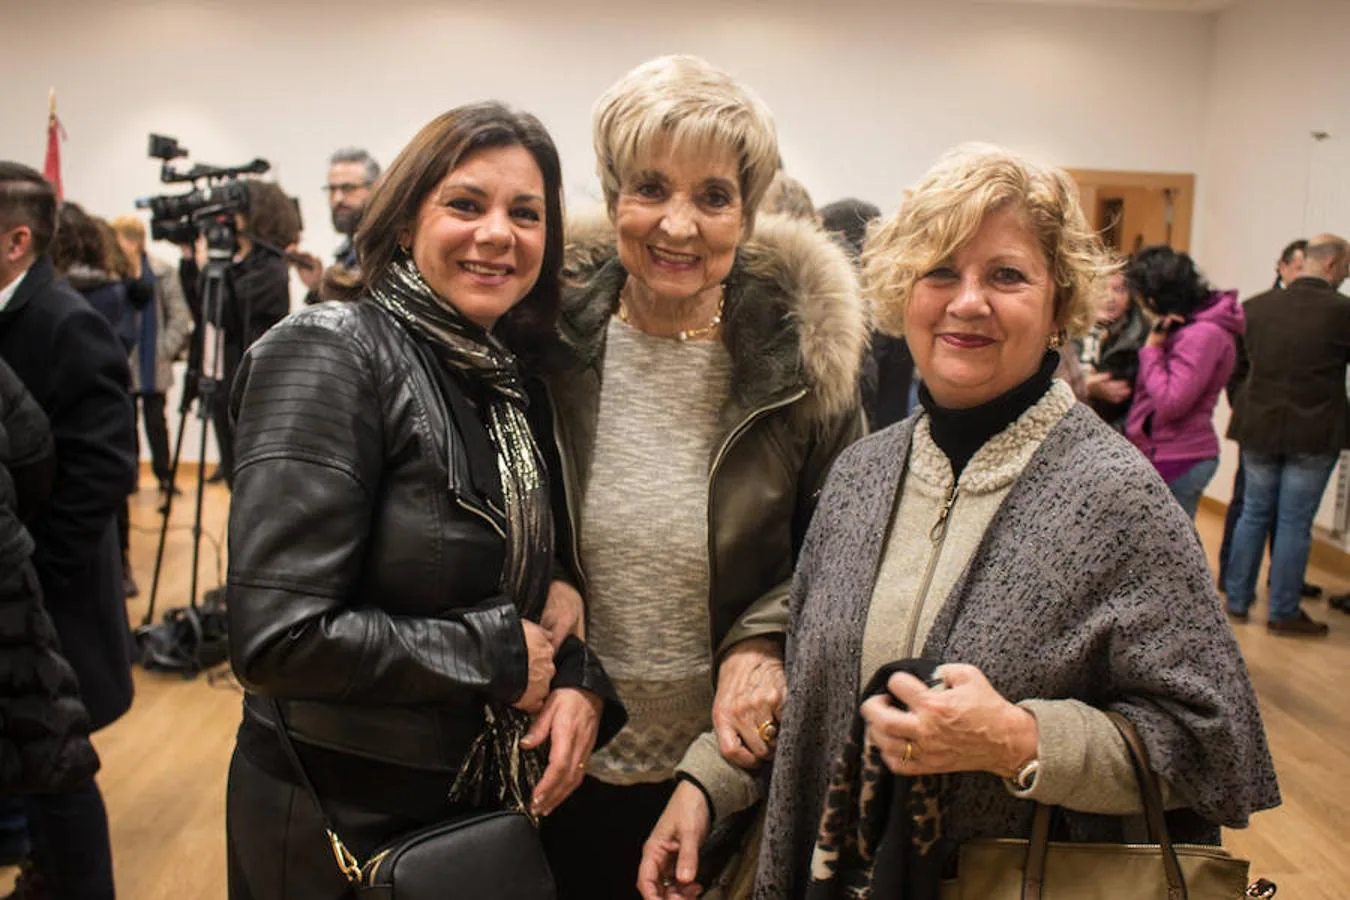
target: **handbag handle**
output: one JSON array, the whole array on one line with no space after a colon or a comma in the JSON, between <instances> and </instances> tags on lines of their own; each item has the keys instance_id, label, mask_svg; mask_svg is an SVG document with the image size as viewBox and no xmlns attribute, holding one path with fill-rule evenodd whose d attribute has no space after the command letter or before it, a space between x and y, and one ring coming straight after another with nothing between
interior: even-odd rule
<instances>
[{"instance_id":1,"label":"handbag handle","mask_svg":"<svg viewBox=\"0 0 1350 900\"><path fill-rule=\"evenodd\" d=\"M1136 777L1142 803L1149 840L1160 846L1169 900L1188 900L1188 890L1166 823L1160 785L1150 763L1148 751L1131 722L1118 712L1106 711L1108 717L1124 739ZM1037 803L1024 871L1022 900L1041 900L1043 894L1053 808Z\"/></svg>"},{"instance_id":2,"label":"handbag handle","mask_svg":"<svg viewBox=\"0 0 1350 900\"><path fill-rule=\"evenodd\" d=\"M269 701L276 718L276 729L287 757L319 814L339 869L351 884L359 884L364 876L363 867L359 861L340 839L305 768L300 759L285 722L282 706L273 696Z\"/></svg>"}]
</instances>

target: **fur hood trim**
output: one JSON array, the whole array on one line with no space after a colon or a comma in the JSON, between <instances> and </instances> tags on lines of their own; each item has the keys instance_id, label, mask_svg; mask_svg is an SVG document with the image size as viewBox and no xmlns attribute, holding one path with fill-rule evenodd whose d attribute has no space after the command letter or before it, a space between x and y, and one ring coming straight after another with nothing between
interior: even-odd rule
<instances>
[{"instance_id":1,"label":"fur hood trim","mask_svg":"<svg viewBox=\"0 0 1350 900\"><path fill-rule=\"evenodd\" d=\"M757 407L797 388L809 391L800 408L817 425L857 408L859 371L869 341L869 323L854 267L843 249L812 223L771 215L760 215L753 234L742 242L726 286L724 341L733 360L732 394L746 407ZM560 328L565 346L583 364L592 364L602 351L605 330L618 305L619 293L628 275L618 258L613 227L606 218L599 216L569 222Z\"/></svg>"},{"instance_id":2,"label":"fur hood trim","mask_svg":"<svg viewBox=\"0 0 1350 900\"><path fill-rule=\"evenodd\" d=\"M117 279L105 270L93 268L82 263L77 263L69 268L65 274L66 281L78 291L87 291L103 286L118 283Z\"/></svg>"}]
</instances>

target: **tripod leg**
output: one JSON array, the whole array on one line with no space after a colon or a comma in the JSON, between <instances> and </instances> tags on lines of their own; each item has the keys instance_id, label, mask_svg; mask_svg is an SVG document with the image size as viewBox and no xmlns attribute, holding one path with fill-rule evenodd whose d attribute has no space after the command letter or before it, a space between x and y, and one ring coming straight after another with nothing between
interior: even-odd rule
<instances>
[{"instance_id":1,"label":"tripod leg","mask_svg":"<svg viewBox=\"0 0 1350 900\"><path fill-rule=\"evenodd\" d=\"M162 515L162 520L147 612L143 620L143 625L149 625L153 622L158 588L175 492L176 478L180 462L186 424L188 417L187 404L182 405L186 408L181 409L170 470L170 489L166 495Z\"/></svg>"},{"instance_id":2,"label":"tripod leg","mask_svg":"<svg viewBox=\"0 0 1350 900\"><path fill-rule=\"evenodd\" d=\"M198 400L198 412L201 425L199 448L199 463L195 489L196 503L192 533L193 537L193 547L190 580L189 607L194 611L198 609L197 594L204 492L206 477L206 454L208 434L212 426L212 417L215 398L216 382L203 378Z\"/></svg>"}]
</instances>

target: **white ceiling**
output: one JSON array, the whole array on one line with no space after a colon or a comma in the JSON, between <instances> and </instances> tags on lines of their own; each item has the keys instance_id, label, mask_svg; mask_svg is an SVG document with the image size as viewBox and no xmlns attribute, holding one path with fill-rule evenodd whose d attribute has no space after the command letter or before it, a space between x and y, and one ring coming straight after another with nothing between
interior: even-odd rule
<instances>
[{"instance_id":1,"label":"white ceiling","mask_svg":"<svg viewBox=\"0 0 1350 900\"><path fill-rule=\"evenodd\" d=\"M1013 4L1031 4L1082 7L1157 10L1188 12L1202 14L1218 11L1232 4L1233 0L978 0L982 2Z\"/></svg>"}]
</instances>

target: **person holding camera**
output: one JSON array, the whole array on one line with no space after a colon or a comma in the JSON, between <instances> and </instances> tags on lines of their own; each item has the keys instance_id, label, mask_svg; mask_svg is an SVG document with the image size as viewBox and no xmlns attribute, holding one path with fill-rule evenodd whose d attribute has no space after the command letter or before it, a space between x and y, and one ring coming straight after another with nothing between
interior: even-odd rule
<instances>
[{"instance_id":1,"label":"person holding camera","mask_svg":"<svg viewBox=\"0 0 1350 900\"><path fill-rule=\"evenodd\" d=\"M354 237L367 201L380 174L380 166L365 149L349 147L334 152L331 158L327 181L323 189L327 195L333 227L344 239L335 253L335 265L352 274L358 268ZM304 301L307 306L320 302L320 287L326 270L319 258L312 254L296 252L290 257L307 292Z\"/></svg>"},{"instance_id":2,"label":"person holding camera","mask_svg":"<svg viewBox=\"0 0 1350 900\"><path fill-rule=\"evenodd\" d=\"M226 398L243 355L250 346L290 312L289 273L284 249L297 241L302 224L294 201L275 183L258 180L247 180L248 199L247 210L236 213L236 253L226 275L226 295L222 311L223 351L219 369L220 387L213 402L212 416L221 454L221 466L209 481L231 483L234 468L233 427L228 414ZM204 241L199 237L197 265L205 269Z\"/></svg>"},{"instance_id":3,"label":"person holding camera","mask_svg":"<svg viewBox=\"0 0 1350 900\"><path fill-rule=\"evenodd\" d=\"M1140 352L1134 398L1126 423L1126 436L1151 460L1187 514L1194 520L1201 495L1218 468L1219 438L1212 421L1217 399L1227 384L1236 362L1236 339L1245 332L1245 318L1236 291L1212 291L1189 256L1164 245L1142 249L1125 268L1124 277L1132 296L1157 319Z\"/></svg>"}]
</instances>

